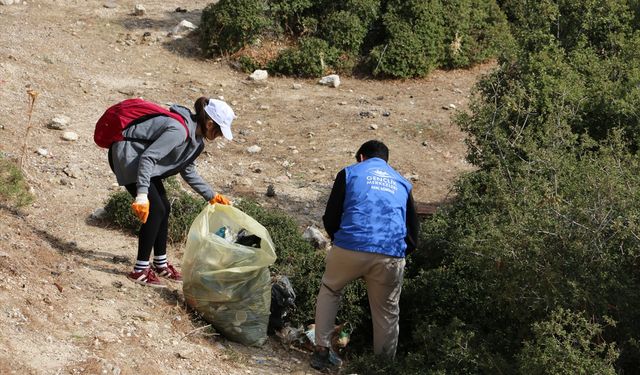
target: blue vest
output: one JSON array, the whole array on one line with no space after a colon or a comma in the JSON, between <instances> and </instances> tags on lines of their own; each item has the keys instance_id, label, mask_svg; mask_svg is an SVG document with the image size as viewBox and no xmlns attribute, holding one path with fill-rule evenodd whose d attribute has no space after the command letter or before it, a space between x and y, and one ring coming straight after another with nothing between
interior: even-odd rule
<instances>
[{"instance_id":1,"label":"blue vest","mask_svg":"<svg viewBox=\"0 0 640 375\"><path fill-rule=\"evenodd\" d=\"M383 160L379 158L371 158L359 163L354 164L345 168L346 176L346 189L340 228L334 235L334 244L344 249L382 254L394 257L405 257L406 241L406 209L408 197L412 188L411 184Z\"/></svg>"}]
</instances>

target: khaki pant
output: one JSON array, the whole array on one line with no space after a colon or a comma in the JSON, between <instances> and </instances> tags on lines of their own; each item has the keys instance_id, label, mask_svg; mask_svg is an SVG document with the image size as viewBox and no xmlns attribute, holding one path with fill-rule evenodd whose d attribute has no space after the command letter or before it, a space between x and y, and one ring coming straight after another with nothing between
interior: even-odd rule
<instances>
[{"instance_id":1,"label":"khaki pant","mask_svg":"<svg viewBox=\"0 0 640 375\"><path fill-rule=\"evenodd\" d=\"M361 277L365 279L373 323L374 339L374 354L395 357L399 332L399 301L403 279L405 262L404 258L395 258L379 254L346 250L334 245L329 251L326 258L326 266L316 304L315 327L316 345L330 347L330 336L335 326L335 321L341 298L343 289L348 283Z\"/></svg>"}]
</instances>

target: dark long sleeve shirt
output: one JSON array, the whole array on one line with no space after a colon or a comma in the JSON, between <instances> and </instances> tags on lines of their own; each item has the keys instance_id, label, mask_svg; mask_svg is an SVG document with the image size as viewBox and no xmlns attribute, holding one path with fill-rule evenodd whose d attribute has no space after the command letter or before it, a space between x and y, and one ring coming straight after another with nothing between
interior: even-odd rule
<instances>
[{"instance_id":1,"label":"dark long sleeve shirt","mask_svg":"<svg viewBox=\"0 0 640 375\"><path fill-rule=\"evenodd\" d=\"M346 173L343 168L337 175L332 188L323 217L323 222L325 230L333 241L334 235L340 228L343 211L346 192ZM419 235L419 222L412 193L411 191L408 197L406 208L406 221L407 233L405 240L407 245L406 254L408 255L416 249Z\"/></svg>"}]
</instances>

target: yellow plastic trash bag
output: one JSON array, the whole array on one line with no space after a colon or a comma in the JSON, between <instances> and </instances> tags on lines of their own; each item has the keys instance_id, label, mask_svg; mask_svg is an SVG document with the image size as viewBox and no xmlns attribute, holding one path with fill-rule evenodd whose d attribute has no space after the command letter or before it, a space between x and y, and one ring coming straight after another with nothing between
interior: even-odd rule
<instances>
[{"instance_id":1,"label":"yellow plastic trash bag","mask_svg":"<svg viewBox=\"0 0 640 375\"><path fill-rule=\"evenodd\" d=\"M186 302L197 311L221 333L227 338L247 345L260 346L266 342L271 298L271 284L268 266L274 263L276 258L273 242L267 230L254 219L233 206L216 204L206 206L191 225L182 264L183 278L183 290ZM246 246L235 242L235 236L230 237L229 233L239 234L244 229L246 233L259 237L259 247Z\"/></svg>"}]
</instances>

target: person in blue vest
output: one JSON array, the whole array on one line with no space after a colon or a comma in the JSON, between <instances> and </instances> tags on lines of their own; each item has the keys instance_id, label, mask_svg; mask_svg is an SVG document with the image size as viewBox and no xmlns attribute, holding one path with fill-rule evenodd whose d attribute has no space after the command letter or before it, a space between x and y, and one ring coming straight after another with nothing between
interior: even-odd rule
<instances>
[{"instance_id":1,"label":"person in blue vest","mask_svg":"<svg viewBox=\"0 0 640 375\"><path fill-rule=\"evenodd\" d=\"M315 332L316 346L311 358L311 367L322 370L332 367L329 357L330 337L335 327L335 320L344 287L355 279L363 278L366 283L374 331L373 345L375 354L394 358L396 350L399 332L399 301L404 274L405 256L416 249L419 225L412 193L412 185L387 163L389 151L385 144L375 139L363 144L356 153L356 163L341 170L336 176L323 217L323 224L333 243L325 258L326 265L316 303L315 322Z\"/></svg>"}]
</instances>

